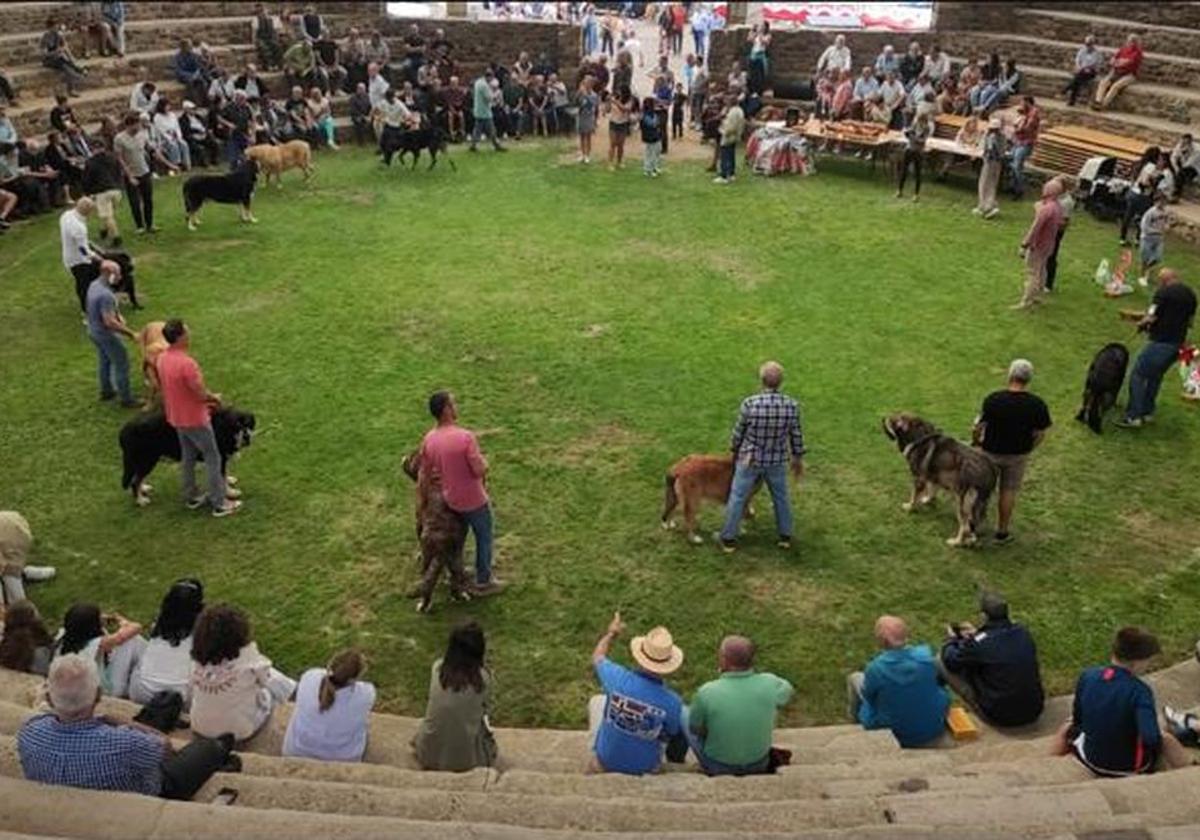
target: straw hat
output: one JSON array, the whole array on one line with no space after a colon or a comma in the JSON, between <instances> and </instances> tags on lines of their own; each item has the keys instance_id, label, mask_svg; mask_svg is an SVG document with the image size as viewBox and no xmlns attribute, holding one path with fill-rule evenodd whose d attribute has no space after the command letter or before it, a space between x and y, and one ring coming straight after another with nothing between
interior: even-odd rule
<instances>
[{"instance_id":1,"label":"straw hat","mask_svg":"<svg viewBox=\"0 0 1200 840\"><path fill-rule=\"evenodd\" d=\"M684 658L683 651L674 644L671 633L664 627L659 626L650 630L646 635L634 637L629 644L633 658L643 670L660 675L667 675L673 673L682 665Z\"/></svg>"}]
</instances>

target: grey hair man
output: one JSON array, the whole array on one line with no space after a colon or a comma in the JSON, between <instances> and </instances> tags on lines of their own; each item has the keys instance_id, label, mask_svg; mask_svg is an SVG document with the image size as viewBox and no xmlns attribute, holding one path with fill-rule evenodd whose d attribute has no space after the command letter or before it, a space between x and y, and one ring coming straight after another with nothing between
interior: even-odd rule
<instances>
[{"instance_id":1,"label":"grey hair man","mask_svg":"<svg viewBox=\"0 0 1200 840\"><path fill-rule=\"evenodd\" d=\"M997 544L1005 544L1013 540L1009 529L1017 497L1021 487L1029 455L1042 441L1052 422L1048 407L1042 399L1028 390L1035 370L1028 359L1018 358L1009 365L1006 387L989 394L984 400L974 428L973 438L992 459L999 472L999 494L997 527L994 538Z\"/></svg>"},{"instance_id":2,"label":"grey hair man","mask_svg":"<svg viewBox=\"0 0 1200 840\"><path fill-rule=\"evenodd\" d=\"M17 736L18 755L25 778L42 783L92 789L131 792L173 799L190 799L217 770L239 770L241 761L231 754L232 736L217 740L198 738L177 752L166 735L137 723L125 724L95 713L101 696L100 677L94 660L74 653L55 658L48 671L47 688L51 711L30 717L21 727Z\"/></svg>"},{"instance_id":3,"label":"grey hair man","mask_svg":"<svg viewBox=\"0 0 1200 840\"><path fill-rule=\"evenodd\" d=\"M85 297L85 309L88 334L96 350L101 401L110 400L119 395L122 407L132 408L140 406L131 393L129 359L121 338L134 339L136 334L126 323L120 312L115 291L121 280L121 272L118 263L103 259L99 264L99 274L88 287Z\"/></svg>"},{"instance_id":4,"label":"grey hair man","mask_svg":"<svg viewBox=\"0 0 1200 840\"><path fill-rule=\"evenodd\" d=\"M731 438L731 448L735 470L726 510L726 519L717 541L728 554L736 550L736 540L744 509L752 492L761 483L767 483L772 498L780 548L789 549L794 534L787 479L787 466L790 455L791 471L797 481L802 477L805 450L798 402L780 392L784 373L782 365L775 361L768 361L759 368L762 391L743 400Z\"/></svg>"}]
</instances>

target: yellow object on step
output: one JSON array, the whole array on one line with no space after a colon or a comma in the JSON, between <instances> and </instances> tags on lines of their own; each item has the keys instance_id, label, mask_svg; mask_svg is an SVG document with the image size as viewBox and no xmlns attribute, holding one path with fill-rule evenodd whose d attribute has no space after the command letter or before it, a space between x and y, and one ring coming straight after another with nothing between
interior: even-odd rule
<instances>
[{"instance_id":1,"label":"yellow object on step","mask_svg":"<svg viewBox=\"0 0 1200 840\"><path fill-rule=\"evenodd\" d=\"M948 712L946 720L947 727L956 741L968 741L976 739L979 735L979 730L967 710L960 706L952 706Z\"/></svg>"}]
</instances>

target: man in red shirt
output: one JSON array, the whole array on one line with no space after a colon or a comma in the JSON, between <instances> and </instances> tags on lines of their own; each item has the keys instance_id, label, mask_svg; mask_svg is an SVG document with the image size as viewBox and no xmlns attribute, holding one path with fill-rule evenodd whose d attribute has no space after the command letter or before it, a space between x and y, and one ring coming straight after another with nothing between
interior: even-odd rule
<instances>
[{"instance_id":1,"label":"man in red shirt","mask_svg":"<svg viewBox=\"0 0 1200 840\"><path fill-rule=\"evenodd\" d=\"M176 430L181 445L184 502L191 509L199 508L207 502L210 506L214 517L223 517L234 513L241 507L240 492L227 486L221 464L221 457L211 423L211 411L220 405L220 396L206 389L198 363L188 354L191 333L180 319L171 319L163 326L163 336L169 346L156 360L156 368L167 422ZM207 495L199 495L195 480L195 466L198 456L203 456L208 482Z\"/></svg>"},{"instance_id":2,"label":"man in red shirt","mask_svg":"<svg viewBox=\"0 0 1200 840\"><path fill-rule=\"evenodd\" d=\"M1119 94L1136 80L1144 55L1138 34L1129 34L1125 43L1115 54L1110 71L1098 84L1092 106L1096 111L1108 108Z\"/></svg>"},{"instance_id":3,"label":"man in red shirt","mask_svg":"<svg viewBox=\"0 0 1200 840\"><path fill-rule=\"evenodd\" d=\"M1025 187L1024 168L1027 159L1032 156L1039 135L1041 114L1035 103L1034 96L1025 95L1018 109L1019 116L1014 129L1011 166L1012 172L1012 195L1018 199L1023 197Z\"/></svg>"},{"instance_id":4,"label":"man in red shirt","mask_svg":"<svg viewBox=\"0 0 1200 840\"><path fill-rule=\"evenodd\" d=\"M438 423L423 439L420 452L421 465L440 477L443 497L447 506L463 517L474 535L476 547L476 595L497 594L505 585L492 575L493 522L489 499L485 486L488 465L472 432L457 425L457 407L453 396L448 391L438 391L429 398L429 410Z\"/></svg>"}]
</instances>

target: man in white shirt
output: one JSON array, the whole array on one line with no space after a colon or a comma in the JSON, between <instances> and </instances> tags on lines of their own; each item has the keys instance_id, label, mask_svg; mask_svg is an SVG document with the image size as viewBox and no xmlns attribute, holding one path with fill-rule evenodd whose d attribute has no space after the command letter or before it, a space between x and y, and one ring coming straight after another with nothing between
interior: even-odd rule
<instances>
[{"instance_id":1,"label":"man in white shirt","mask_svg":"<svg viewBox=\"0 0 1200 840\"><path fill-rule=\"evenodd\" d=\"M935 44L930 54L925 58L924 71L935 86L939 84L945 78L951 75L952 64L949 57L940 46Z\"/></svg>"},{"instance_id":2,"label":"man in white shirt","mask_svg":"<svg viewBox=\"0 0 1200 840\"><path fill-rule=\"evenodd\" d=\"M1095 39L1094 35L1088 35L1076 54L1074 61L1073 74L1072 78L1063 90L1069 105L1074 105L1078 96L1095 78L1104 65L1106 60L1104 55L1095 47Z\"/></svg>"},{"instance_id":3,"label":"man in white shirt","mask_svg":"<svg viewBox=\"0 0 1200 840\"><path fill-rule=\"evenodd\" d=\"M1170 157L1171 166L1175 175L1174 189L1172 197L1176 201L1180 199L1183 191L1188 184L1197 178L1200 173L1200 149L1195 144L1191 133L1185 133L1172 149Z\"/></svg>"},{"instance_id":4,"label":"man in white shirt","mask_svg":"<svg viewBox=\"0 0 1200 840\"><path fill-rule=\"evenodd\" d=\"M63 212L60 216L59 222L63 264L75 281L75 288L81 311L86 312L86 301L87 291L92 281L98 276L101 257L88 242L87 218L94 212L94 203L91 198L85 197L78 200L74 207Z\"/></svg>"},{"instance_id":5,"label":"man in white shirt","mask_svg":"<svg viewBox=\"0 0 1200 840\"><path fill-rule=\"evenodd\" d=\"M834 43L824 50L818 60L816 68L816 75L820 76L827 71L844 71L848 73L852 70L852 58L850 49L845 45L845 36L840 34L835 37Z\"/></svg>"},{"instance_id":6,"label":"man in white shirt","mask_svg":"<svg viewBox=\"0 0 1200 840\"><path fill-rule=\"evenodd\" d=\"M143 80L134 85L130 95L129 106L131 110L141 113L150 113L158 102L159 96L155 83L148 80Z\"/></svg>"},{"instance_id":7,"label":"man in white shirt","mask_svg":"<svg viewBox=\"0 0 1200 840\"><path fill-rule=\"evenodd\" d=\"M850 108L851 118L861 120L865 118L865 103L879 92L879 83L875 78L870 65L863 67L859 77L854 83Z\"/></svg>"},{"instance_id":8,"label":"man in white shirt","mask_svg":"<svg viewBox=\"0 0 1200 840\"><path fill-rule=\"evenodd\" d=\"M367 67L367 90L370 101L373 108L378 108L390 86L381 73L378 63L370 63Z\"/></svg>"},{"instance_id":9,"label":"man in white shirt","mask_svg":"<svg viewBox=\"0 0 1200 840\"><path fill-rule=\"evenodd\" d=\"M879 92L882 96L884 105L892 114L888 127L898 128L906 96L906 92L903 85L892 71L884 74L884 79L879 88Z\"/></svg>"},{"instance_id":10,"label":"man in white shirt","mask_svg":"<svg viewBox=\"0 0 1200 840\"><path fill-rule=\"evenodd\" d=\"M385 93L383 99L374 110L382 124L380 136L380 150L384 164L390 166L393 155L400 149L400 135L405 131L419 128L419 117L410 110L396 95L395 89L389 88Z\"/></svg>"}]
</instances>

